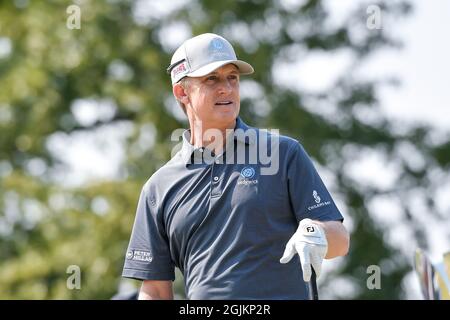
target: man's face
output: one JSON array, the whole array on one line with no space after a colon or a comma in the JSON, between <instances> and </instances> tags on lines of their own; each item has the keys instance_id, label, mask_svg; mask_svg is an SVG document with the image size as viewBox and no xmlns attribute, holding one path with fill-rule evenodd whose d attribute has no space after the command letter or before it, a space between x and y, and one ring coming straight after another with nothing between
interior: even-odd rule
<instances>
[{"instance_id":1,"label":"man's face","mask_svg":"<svg viewBox=\"0 0 450 320\"><path fill-rule=\"evenodd\" d=\"M231 122L238 116L240 108L239 81L239 72L237 67L232 64L228 64L217 69L206 76L195 78L190 78L186 87L185 92L192 109L194 116L194 120L202 120L203 126L212 127L218 127Z\"/></svg>"}]
</instances>

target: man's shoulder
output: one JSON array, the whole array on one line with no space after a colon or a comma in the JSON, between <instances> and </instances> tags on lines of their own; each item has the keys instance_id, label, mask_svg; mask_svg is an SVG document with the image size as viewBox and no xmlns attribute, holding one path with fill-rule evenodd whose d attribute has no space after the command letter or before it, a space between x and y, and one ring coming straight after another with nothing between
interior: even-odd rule
<instances>
[{"instance_id":1,"label":"man's shoulder","mask_svg":"<svg viewBox=\"0 0 450 320\"><path fill-rule=\"evenodd\" d=\"M279 135L280 143L280 144L284 144L287 148L289 148L300 145L300 141L292 137L285 135Z\"/></svg>"},{"instance_id":2,"label":"man's shoulder","mask_svg":"<svg viewBox=\"0 0 450 320\"><path fill-rule=\"evenodd\" d=\"M168 183L175 180L175 178L179 176L182 168L182 163L179 157L181 156L178 152L168 161L151 175L144 185L143 189L146 192L152 191L153 193L157 190L168 188Z\"/></svg>"},{"instance_id":3,"label":"man's shoulder","mask_svg":"<svg viewBox=\"0 0 450 320\"><path fill-rule=\"evenodd\" d=\"M301 145L299 140L287 135L280 134L279 129L268 128L264 128L250 127L249 125L248 129L255 130L257 139L258 138L258 143L262 143L266 141L269 141L273 143L278 143L280 150L289 151L290 149Z\"/></svg>"}]
</instances>

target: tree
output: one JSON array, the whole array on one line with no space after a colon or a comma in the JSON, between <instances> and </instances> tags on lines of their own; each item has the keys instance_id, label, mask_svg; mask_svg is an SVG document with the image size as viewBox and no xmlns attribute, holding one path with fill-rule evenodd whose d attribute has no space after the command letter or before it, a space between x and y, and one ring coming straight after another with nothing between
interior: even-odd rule
<instances>
[{"instance_id":1,"label":"tree","mask_svg":"<svg viewBox=\"0 0 450 320\"><path fill-rule=\"evenodd\" d=\"M80 29L67 27L67 20L74 11L66 12L71 1L0 2L0 37L11 52L0 57L0 209L0 298L62 298L107 299L116 293L140 189L148 177L169 159L173 145L170 141L171 131L187 125L171 96L169 76L165 73L174 45L166 35L175 29L189 33L216 32L232 40L241 59L250 61L257 71L254 76L243 81L242 88L250 88L242 100L241 115L250 125L271 128L280 128L282 133L298 138L321 168L328 168L336 177L333 192L342 201L342 210L352 225L352 247L349 255L324 281L322 290L331 289L339 279L349 280L355 291L344 298L403 298L401 282L411 267L411 257L385 239L392 227L381 224L367 205L376 198L390 196L404 200L414 191L423 198L428 214L443 219L443 214L434 204L432 193L440 184L449 165L450 139L429 143L431 128L423 126L400 130L379 113L378 91L389 79L369 80L356 75L355 71L377 50L399 45L387 35L388 27L368 29L366 6L360 6L339 26L329 26L327 9L321 1L315 0L286 3L278 1L212 1L176 2L166 11L159 2L129 1L108 1L74 2L81 9ZM124 144L127 157L116 178L92 181L72 188L58 178L66 169L60 155L51 150L51 141L56 137L68 138L80 133L101 134L104 129L121 130L121 124L130 128ZM277 81L275 76L281 65L294 63L303 52L332 54L345 49L354 61L327 91L306 92L300 88ZM362 184L344 169L354 162L355 156L367 150L375 150L398 167L397 184L390 190ZM85 122L76 116L79 99L88 99L98 106L106 101L110 115ZM400 201L402 210L401 223L410 227L421 245L426 245L426 239L411 203ZM386 24L408 13L411 7L403 2L382 1L378 3ZM366 268L370 265L380 265L383 275L380 290L368 290ZM68 290L69 265L80 266L81 289ZM415 165L403 151L410 148L423 159L423 164ZM177 292L182 295L182 285L177 281ZM342 297L330 290L329 297Z\"/></svg>"}]
</instances>

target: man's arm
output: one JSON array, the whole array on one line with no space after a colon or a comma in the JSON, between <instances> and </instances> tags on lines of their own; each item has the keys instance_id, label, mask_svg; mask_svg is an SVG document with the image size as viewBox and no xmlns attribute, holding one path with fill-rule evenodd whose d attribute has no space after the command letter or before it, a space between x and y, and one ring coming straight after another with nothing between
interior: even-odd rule
<instances>
[{"instance_id":1,"label":"man's arm","mask_svg":"<svg viewBox=\"0 0 450 320\"><path fill-rule=\"evenodd\" d=\"M340 256L344 256L348 253L349 247L350 237L348 232L341 221L326 221L326 222L314 220L312 221L323 228L327 239L328 245L327 255L326 253L325 259L331 259Z\"/></svg>"},{"instance_id":2,"label":"man's arm","mask_svg":"<svg viewBox=\"0 0 450 320\"><path fill-rule=\"evenodd\" d=\"M148 280L144 280L140 290L138 300L173 300L173 296L172 281Z\"/></svg>"}]
</instances>

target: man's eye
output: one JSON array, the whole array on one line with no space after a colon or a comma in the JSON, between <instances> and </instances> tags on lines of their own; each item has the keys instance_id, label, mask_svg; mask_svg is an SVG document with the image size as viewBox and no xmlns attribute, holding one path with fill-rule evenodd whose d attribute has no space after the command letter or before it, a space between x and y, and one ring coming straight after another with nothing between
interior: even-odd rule
<instances>
[{"instance_id":1,"label":"man's eye","mask_svg":"<svg viewBox=\"0 0 450 320\"><path fill-rule=\"evenodd\" d=\"M215 81L217 78L216 76L211 76L207 77L207 80Z\"/></svg>"},{"instance_id":2,"label":"man's eye","mask_svg":"<svg viewBox=\"0 0 450 320\"><path fill-rule=\"evenodd\" d=\"M228 78L231 80L237 80L238 79L237 75L230 75Z\"/></svg>"}]
</instances>

